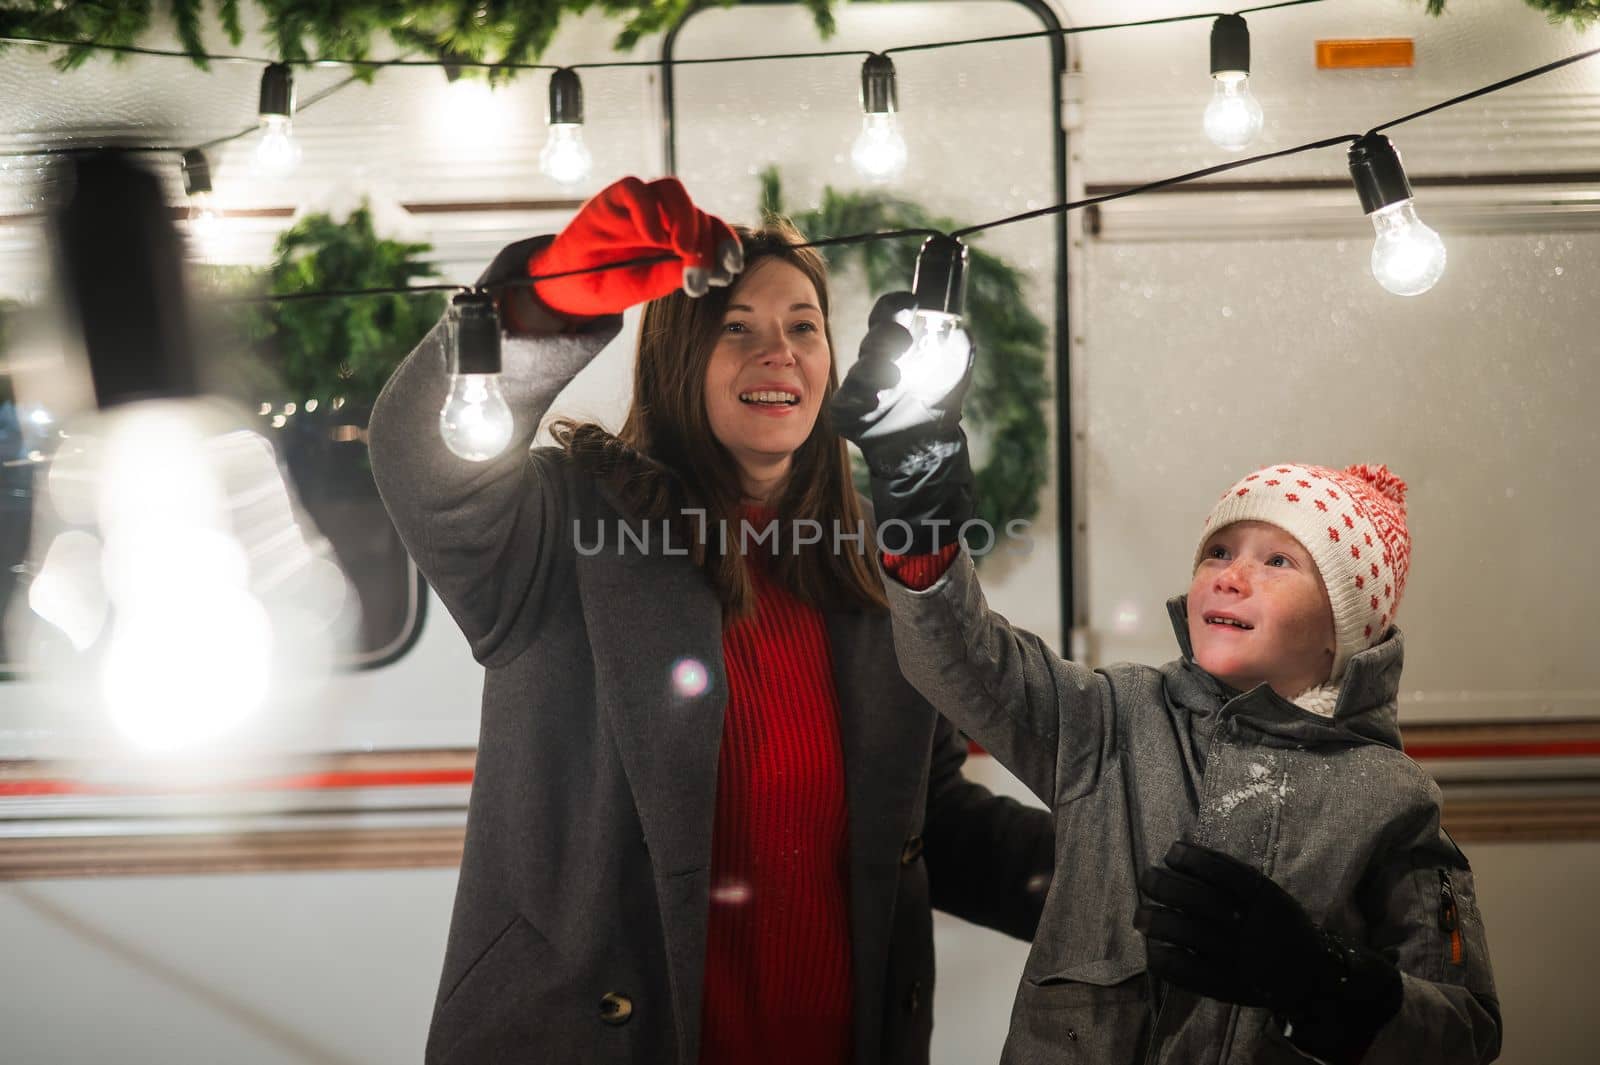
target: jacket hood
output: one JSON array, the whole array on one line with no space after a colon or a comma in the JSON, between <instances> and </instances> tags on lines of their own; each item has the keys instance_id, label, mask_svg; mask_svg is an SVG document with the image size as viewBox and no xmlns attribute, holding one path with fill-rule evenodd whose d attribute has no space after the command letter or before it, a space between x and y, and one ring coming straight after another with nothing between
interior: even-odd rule
<instances>
[{"instance_id":1,"label":"jacket hood","mask_svg":"<svg viewBox=\"0 0 1600 1065\"><path fill-rule=\"evenodd\" d=\"M1248 717L1268 732L1296 742L1375 742L1403 750L1397 718L1397 700L1403 660L1403 635L1397 627L1392 627L1382 642L1352 656L1340 681L1340 693L1332 718L1321 717L1290 702L1264 683L1246 693L1237 693L1195 663L1188 630L1186 594L1168 599L1168 609L1185 667L1213 681L1222 692L1231 713Z\"/></svg>"}]
</instances>

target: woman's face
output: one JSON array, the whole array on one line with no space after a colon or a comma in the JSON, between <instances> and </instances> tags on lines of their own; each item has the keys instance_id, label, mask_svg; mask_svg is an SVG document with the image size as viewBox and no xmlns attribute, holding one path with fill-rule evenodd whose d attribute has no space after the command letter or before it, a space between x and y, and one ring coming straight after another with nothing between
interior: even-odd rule
<instances>
[{"instance_id":1,"label":"woman's face","mask_svg":"<svg viewBox=\"0 0 1600 1065\"><path fill-rule=\"evenodd\" d=\"M745 494L758 500L767 500L788 473L793 454L812 432L828 382L832 358L816 288L800 269L782 260L768 258L755 265L732 290L705 376L705 402L713 434L738 462Z\"/></svg>"}]
</instances>

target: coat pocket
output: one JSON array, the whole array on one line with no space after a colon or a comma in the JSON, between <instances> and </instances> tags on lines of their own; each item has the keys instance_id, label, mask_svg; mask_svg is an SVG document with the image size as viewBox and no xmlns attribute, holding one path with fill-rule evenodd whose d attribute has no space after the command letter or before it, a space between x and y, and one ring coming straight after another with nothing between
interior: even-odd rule
<instances>
[{"instance_id":1,"label":"coat pocket","mask_svg":"<svg viewBox=\"0 0 1600 1065\"><path fill-rule=\"evenodd\" d=\"M489 1065L514 1062L518 1065L596 1060L594 1010L585 1011L580 996L563 982L564 966L549 942L532 924L519 914L495 937L481 956L469 967L433 1015L424 1059L430 1065Z\"/></svg>"},{"instance_id":2,"label":"coat pocket","mask_svg":"<svg viewBox=\"0 0 1600 1065\"><path fill-rule=\"evenodd\" d=\"M1142 958L1107 959L1035 978L1025 976L1020 984L1004 1058L1007 1065L1056 1065L1063 1062L1108 1063L1137 1062L1142 1054L1149 1028L1148 984Z\"/></svg>"}]
</instances>

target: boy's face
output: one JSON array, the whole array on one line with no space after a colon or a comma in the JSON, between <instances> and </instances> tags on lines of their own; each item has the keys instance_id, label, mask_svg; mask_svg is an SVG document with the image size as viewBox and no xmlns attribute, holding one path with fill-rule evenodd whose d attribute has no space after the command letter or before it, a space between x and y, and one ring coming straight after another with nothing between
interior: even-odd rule
<instances>
[{"instance_id":1,"label":"boy's face","mask_svg":"<svg viewBox=\"0 0 1600 1065\"><path fill-rule=\"evenodd\" d=\"M1247 520L1219 528L1206 541L1187 598L1188 630L1196 664L1240 692L1249 690L1264 682L1287 700L1329 679L1336 647L1330 601L1312 558L1294 537L1275 525Z\"/></svg>"}]
</instances>

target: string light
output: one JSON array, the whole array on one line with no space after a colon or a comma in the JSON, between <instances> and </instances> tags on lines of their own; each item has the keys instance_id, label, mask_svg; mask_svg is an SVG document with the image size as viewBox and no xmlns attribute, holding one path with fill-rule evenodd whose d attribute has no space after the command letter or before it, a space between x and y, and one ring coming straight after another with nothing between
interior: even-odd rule
<instances>
[{"instance_id":1,"label":"string light","mask_svg":"<svg viewBox=\"0 0 1600 1065\"><path fill-rule=\"evenodd\" d=\"M1443 274L1446 263L1446 249L1438 234L1419 220L1415 209L1413 194L1398 153L1387 137L1376 132L1358 138L1348 151L1349 168L1364 212L1372 221L1377 235L1371 257L1371 271L1382 287L1392 293L1407 296L1422 294L1433 288Z\"/></svg>"},{"instance_id":2,"label":"string light","mask_svg":"<svg viewBox=\"0 0 1600 1065\"><path fill-rule=\"evenodd\" d=\"M1213 95L1204 112L1204 130L1214 144L1228 150L1241 150L1253 142L1262 130L1264 118L1261 106L1250 90L1250 38L1246 20L1237 14L1225 14L1217 17L1212 27L1210 41Z\"/></svg>"},{"instance_id":3,"label":"string light","mask_svg":"<svg viewBox=\"0 0 1600 1065\"><path fill-rule=\"evenodd\" d=\"M1383 130L1465 102L1599 55L1598 47L1535 67L1374 127L1365 136L1347 133L1162 179L1110 193L1054 205L953 231L949 236L957 238L991 228L1060 213L1193 181L1245 166L1340 144L1360 144ZM863 67L863 106L866 111L868 68L882 69L871 61L878 56L893 75L889 54L1004 41L1032 39L1182 22L1206 18L1213 19L1213 38L1229 39L1231 24L1242 30L1244 56L1224 64L1213 51L1213 74L1233 65L1248 76L1248 30L1243 25L1243 14L1322 2L1326 0L1282 0L1239 10L1235 15L1193 14L901 46L878 53L846 50L710 57L675 61L676 65L796 59L866 54L869 62ZM1409 259L1423 261L1422 279L1431 271L1442 271L1444 253L1435 233L1416 220L1412 205L1396 207L1387 213L1373 211L1375 227L1387 227L1388 239L1380 232L1381 249L1375 248L1375 273L1381 260L1385 277L1393 283ZM452 67L474 66L495 69L544 69L573 72L579 69L660 66L663 60L608 61L553 68L550 64L470 61L453 56L449 61L396 59L386 60L328 59L310 65L340 65L373 68L413 66ZM21 43L48 44L178 58L260 63L264 60L242 56L193 56L188 52L10 35L0 40ZM460 289L455 285L415 285L402 288L377 288L329 292L308 292L252 298L229 302L281 302L349 296L400 294ZM807 247L927 234L923 231L902 230L889 233L861 233L800 245ZM630 259L565 273L563 276L639 266L643 260ZM354 76L308 100L307 105L356 80ZM0 155L24 156L53 153L50 149L4 153ZM494 290L547 278L532 278L489 286ZM240 133L206 143L202 148L235 139ZM887 89L875 88L872 94L893 93L892 80ZM172 148L145 148L151 152L180 150ZM1398 176L1410 200L1402 169Z\"/></svg>"},{"instance_id":4,"label":"string light","mask_svg":"<svg viewBox=\"0 0 1600 1065\"><path fill-rule=\"evenodd\" d=\"M860 100L863 112L862 128L852 145L851 158L858 173L869 180L880 183L895 181L904 173L908 157L907 145L898 127L897 116L898 109L896 75L893 61L884 53L874 53L864 61L861 72Z\"/></svg>"},{"instance_id":5,"label":"string light","mask_svg":"<svg viewBox=\"0 0 1600 1065\"><path fill-rule=\"evenodd\" d=\"M562 185L570 186L586 180L592 172L592 156L583 138L584 107L581 81L573 68L560 68L553 73L549 85L547 119L549 134L540 156L541 171Z\"/></svg>"},{"instance_id":6,"label":"string light","mask_svg":"<svg viewBox=\"0 0 1600 1065\"><path fill-rule=\"evenodd\" d=\"M966 280L967 248L961 241L941 234L927 238L918 254L912 288L917 303L910 322L911 348L895 362L901 374L898 386L931 406L946 396L965 373L970 357L970 342L961 326Z\"/></svg>"},{"instance_id":7,"label":"string light","mask_svg":"<svg viewBox=\"0 0 1600 1065\"><path fill-rule=\"evenodd\" d=\"M258 110L261 135L254 154L254 167L257 175L267 177L282 177L293 171L301 159L301 148L292 131L292 119L294 111L294 85L292 72L285 63L273 63L265 68L261 78Z\"/></svg>"},{"instance_id":8,"label":"string light","mask_svg":"<svg viewBox=\"0 0 1600 1065\"><path fill-rule=\"evenodd\" d=\"M190 205L188 220L189 232L202 254L209 258L219 236L220 222L215 206L210 167L204 152L199 149L190 149L184 152L181 165L185 189Z\"/></svg>"},{"instance_id":9,"label":"string light","mask_svg":"<svg viewBox=\"0 0 1600 1065\"><path fill-rule=\"evenodd\" d=\"M449 313L448 335L451 361L449 393L440 412L440 432L449 451L470 462L484 462L502 453L512 440L514 419L500 389L501 355L500 325L489 293L474 291L456 295Z\"/></svg>"}]
</instances>

